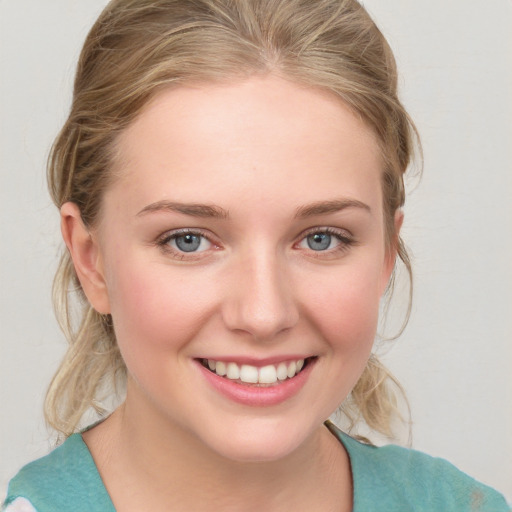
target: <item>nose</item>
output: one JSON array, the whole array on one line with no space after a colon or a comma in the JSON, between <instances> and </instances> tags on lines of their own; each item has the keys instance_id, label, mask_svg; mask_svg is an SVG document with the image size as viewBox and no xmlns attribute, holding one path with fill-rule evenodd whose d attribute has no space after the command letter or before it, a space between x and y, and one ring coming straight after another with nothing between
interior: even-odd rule
<instances>
[{"instance_id":1,"label":"nose","mask_svg":"<svg viewBox=\"0 0 512 512\"><path fill-rule=\"evenodd\" d=\"M260 254L254 255L242 258L236 269L231 269L228 287L228 299L224 302L223 315L225 324L230 330L248 333L253 339L261 341L271 341L280 333L290 329L298 322L299 314L286 262L280 261L276 254Z\"/></svg>"}]
</instances>

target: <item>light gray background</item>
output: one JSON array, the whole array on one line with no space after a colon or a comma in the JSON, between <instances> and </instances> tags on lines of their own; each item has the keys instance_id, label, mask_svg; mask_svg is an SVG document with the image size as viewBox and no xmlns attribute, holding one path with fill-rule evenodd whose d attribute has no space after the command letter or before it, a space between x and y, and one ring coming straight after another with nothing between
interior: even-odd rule
<instances>
[{"instance_id":1,"label":"light gray background","mask_svg":"<svg viewBox=\"0 0 512 512\"><path fill-rule=\"evenodd\" d=\"M424 178L407 202L404 235L414 255L416 289L413 313L408 330L384 357L408 392L414 418L413 447L448 459L478 479L496 487L512 501L512 242L512 1L488 0L484 3L464 0L365 0L365 4L393 46L401 71L402 96L421 132L425 154ZM64 349L64 341L54 322L50 301L50 287L59 248L58 217L46 194L44 168L49 146L65 117L76 59L87 30L106 2L102 0L0 0L0 172L0 414L0 492L14 472L24 463L47 452L49 444L41 413L44 391Z\"/></svg>"}]
</instances>

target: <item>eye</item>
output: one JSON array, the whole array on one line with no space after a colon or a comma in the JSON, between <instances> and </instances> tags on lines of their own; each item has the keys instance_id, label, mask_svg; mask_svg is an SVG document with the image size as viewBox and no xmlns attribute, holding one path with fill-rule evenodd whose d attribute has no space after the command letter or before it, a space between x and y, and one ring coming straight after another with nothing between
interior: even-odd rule
<instances>
[{"instance_id":1,"label":"eye","mask_svg":"<svg viewBox=\"0 0 512 512\"><path fill-rule=\"evenodd\" d=\"M352 236L347 231L331 228L314 228L305 234L298 244L299 248L313 251L318 253L325 252L331 254L346 250L355 243Z\"/></svg>"},{"instance_id":2,"label":"eye","mask_svg":"<svg viewBox=\"0 0 512 512\"><path fill-rule=\"evenodd\" d=\"M305 239L309 248L315 251L323 251L329 249L333 240L331 235L327 233L313 233L315 234L308 235Z\"/></svg>"},{"instance_id":3,"label":"eye","mask_svg":"<svg viewBox=\"0 0 512 512\"><path fill-rule=\"evenodd\" d=\"M170 240L171 245L174 244L177 249L183 252L200 252L200 250L205 250L209 248L210 242L200 235L189 233L176 236Z\"/></svg>"},{"instance_id":4,"label":"eye","mask_svg":"<svg viewBox=\"0 0 512 512\"><path fill-rule=\"evenodd\" d=\"M165 249L178 254L193 253L200 253L209 250L213 245L211 241L201 233L185 229L165 234L158 242L158 245Z\"/></svg>"}]
</instances>

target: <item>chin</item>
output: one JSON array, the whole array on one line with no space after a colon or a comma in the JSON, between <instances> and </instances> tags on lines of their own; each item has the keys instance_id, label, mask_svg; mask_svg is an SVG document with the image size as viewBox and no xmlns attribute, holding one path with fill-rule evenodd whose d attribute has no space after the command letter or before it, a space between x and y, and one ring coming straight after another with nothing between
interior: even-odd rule
<instances>
[{"instance_id":1,"label":"chin","mask_svg":"<svg viewBox=\"0 0 512 512\"><path fill-rule=\"evenodd\" d=\"M292 424L285 422L280 422L270 418L256 420L252 419L246 422L242 420L228 430L220 432L218 436L213 432L209 432L208 439L203 439L204 443L223 458L240 463L250 463L273 462L284 459L303 447L310 439L316 428L308 428L299 422Z\"/></svg>"}]
</instances>

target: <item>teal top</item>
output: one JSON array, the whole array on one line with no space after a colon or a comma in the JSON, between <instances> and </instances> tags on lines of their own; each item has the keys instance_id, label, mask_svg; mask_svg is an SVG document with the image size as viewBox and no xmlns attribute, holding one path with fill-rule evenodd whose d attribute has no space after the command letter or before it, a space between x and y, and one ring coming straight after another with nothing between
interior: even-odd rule
<instances>
[{"instance_id":1,"label":"teal top","mask_svg":"<svg viewBox=\"0 0 512 512\"><path fill-rule=\"evenodd\" d=\"M416 451L392 445L377 447L360 443L335 427L328 421L327 426L346 448L350 459L353 477L354 501L353 512L410 512L415 511L434 512L510 512L504 499L498 492L474 480L443 459L434 458ZM11 480L4 507L21 497L26 498L38 512L116 512L113 504L105 488L92 457L80 434L74 434L48 455L27 465Z\"/></svg>"}]
</instances>

